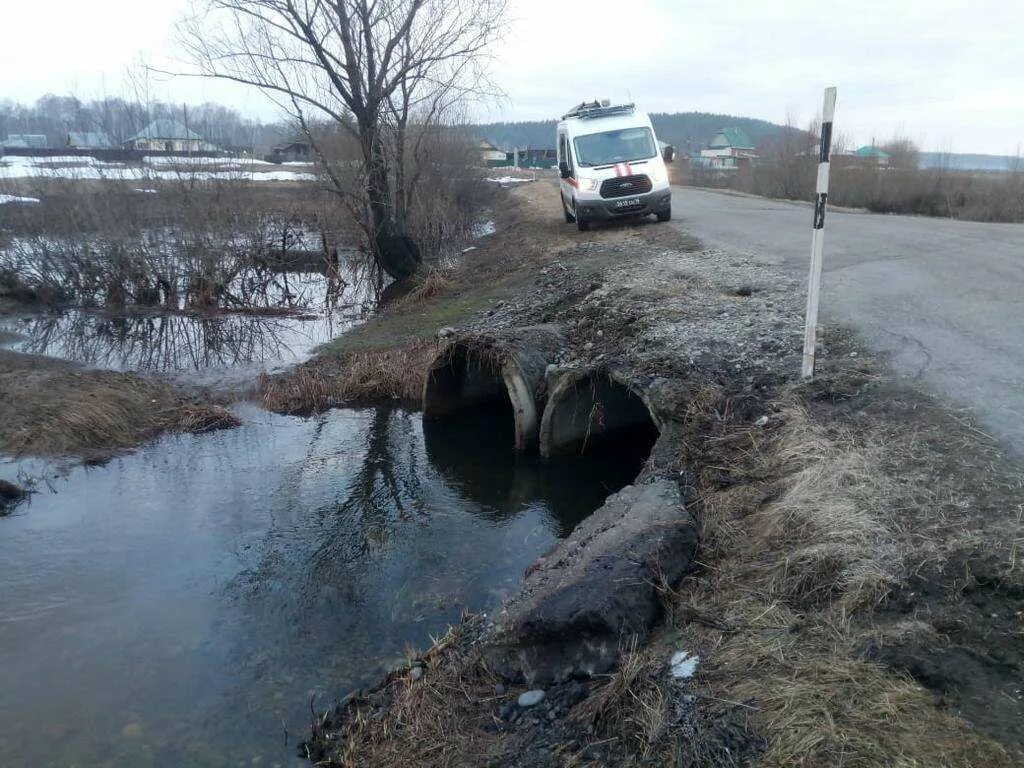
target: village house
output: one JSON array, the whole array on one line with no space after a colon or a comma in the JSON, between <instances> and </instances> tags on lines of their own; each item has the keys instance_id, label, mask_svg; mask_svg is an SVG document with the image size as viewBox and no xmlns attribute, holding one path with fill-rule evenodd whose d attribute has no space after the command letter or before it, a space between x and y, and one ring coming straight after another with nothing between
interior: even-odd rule
<instances>
[{"instance_id":1,"label":"village house","mask_svg":"<svg viewBox=\"0 0 1024 768\"><path fill-rule=\"evenodd\" d=\"M110 149L114 148L114 144L106 132L68 132L65 146L75 149Z\"/></svg>"},{"instance_id":2,"label":"village house","mask_svg":"<svg viewBox=\"0 0 1024 768\"><path fill-rule=\"evenodd\" d=\"M710 141L708 147L700 152L701 165L705 167L723 169L736 169L742 161L749 161L757 158L753 143L743 130L737 127L726 127L719 130Z\"/></svg>"},{"instance_id":3,"label":"village house","mask_svg":"<svg viewBox=\"0 0 1024 768\"><path fill-rule=\"evenodd\" d=\"M159 119L152 122L136 135L128 139L125 143L125 147L129 149L147 151L188 152L196 152L205 151L207 147L201 136L175 120L167 119Z\"/></svg>"},{"instance_id":4,"label":"village house","mask_svg":"<svg viewBox=\"0 0 1024 768\"><path fill-rule=\"evenodd\" d=\"M861 162L867 165L876 165L880 167L887 167L890 162L890 154L884 150L874 145L866 145L857 149L852 155Z\"/></svg>"},{"instance_id":5,"label":"village house","mask_svg":"<svg viewBox=\"0 0 1024 768\"><path fill-rule=\"evenodd\" d=\"M509 165L508 153L500 149L486 139L480 139L477 144L481 164L487 167L501 167Z\"/></svg>"},{"instance_id":6,"label":"village house","mask_svg":"<svg viewBox=\"0 0 1024 768\"><path fill-rule=\"evenodd\" d=\"M273 147L270 153L265 157L265 161L278 164L292 162L311 162L313 157L311 144L307 141L296 140L285 144Z\"/></svg>"},{"instance_id":7,"label":"village house","mask_svg":"<svg viewBox=\"0 0 1024 768\"><path fill-rule=\"evenodd\" d=\"M518 149L505 154L506 164L522 168L551 168L557 165L557 151L553 148L530 148Z\"/></svg>"},{"instance_id":8,"label":"village house","mask_svg":"<svg viewBox=\"0 0 1024 768\"><path fill-rule=\"evenodd\" d=\"M3 149L46 149L49 145L48 139L45 135L37 134L10 134L0 144Z\"/></svg>"}]
</instances>

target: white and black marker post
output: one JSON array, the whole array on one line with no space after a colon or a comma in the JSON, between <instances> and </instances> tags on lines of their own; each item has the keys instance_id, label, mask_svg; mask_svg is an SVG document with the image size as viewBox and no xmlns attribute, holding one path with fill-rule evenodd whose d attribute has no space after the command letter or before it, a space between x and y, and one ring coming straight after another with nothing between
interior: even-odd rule
<instances>
[{"instance_id":1,"label":"white and black marker post","mask_svg":"<svg viewBox=\"0 0 1024 768\"><path fill-rule=\"evenodd\" d=\"M809 378L813 376L815 367L815 353L823 254L825 213L828 193L830 148L837 91L835 87L827 87L824 92L821 129L819 162L817 176L812 237L811 258L807 299L802 367L802 378Z\"/></svg>"}]
</instances>

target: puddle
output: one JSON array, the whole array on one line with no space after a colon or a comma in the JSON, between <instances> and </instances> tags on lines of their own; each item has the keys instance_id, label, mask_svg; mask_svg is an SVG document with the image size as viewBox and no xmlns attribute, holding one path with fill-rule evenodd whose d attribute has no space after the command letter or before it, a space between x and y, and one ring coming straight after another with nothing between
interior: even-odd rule
<instances>
[{"instance_id":1,"label":"puddle","mask_svg":"<svg viewBox=\"0 0 1024 768\"><path fill-rule=\"evenodd\" d=\"M245 427L201 436L170 436L103 467L78 468L40 485L31 502L0 523L0 764L6 766L143 766L300 765L294 745L307 734L311 696L320 710L353 689L373 682L402 656L406 646L424 646L467 610L493 609L518 585L523 569L636 474L642 455L549 461L513 456L511 435L479 418L423 427L419 415L396 409L336 410L312 419L278 416L247 406L239 409ZM0 463L0 477L41 471L38 464Z\"/></svg>"}]
</instances>

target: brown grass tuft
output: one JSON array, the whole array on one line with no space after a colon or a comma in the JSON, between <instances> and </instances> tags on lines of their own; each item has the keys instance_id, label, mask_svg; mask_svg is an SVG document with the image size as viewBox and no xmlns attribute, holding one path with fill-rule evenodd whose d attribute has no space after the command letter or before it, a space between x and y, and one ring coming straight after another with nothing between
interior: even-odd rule
<instances>
[{"instance_id":1,"label":"brown grass tuft","mask_svg":"<svg viewBox=\"0 0 1024 768\"><path fill-rule=\"evenodd\" d=\"M348 353L338 358L318 358L285 374L261 377L259 388L262 404L271 411L290 414L306 414L318 412L344 404L363 403L392 400L419 404L428 368L436 350L434 342L419 342L404 347Z\"/></svg>"},{"instance_id":2,"label":"brown grass tuft","mask_svg":"<svg viewBox=\"0 0 1024 768\"><path fill-rule=\"evenodd\" d=\"M446 271L435 268L427 271L410 291L394 304L395 307L404 307L422 304L438 295L451 289L454 284Z\"/></svg>"},{"instance_id":3,"label":"brown grass tuft","mask_svg":"<svg viewBox=\"0 0 1024 768\"><path fill-rule=\"evenodd\" d=\"M240 418L227 409L221 406L208 404L191 404L183 407L177 426L179 430L191 433L202 433L241 426L243 422Z\"/></svg>"}]
</instances>

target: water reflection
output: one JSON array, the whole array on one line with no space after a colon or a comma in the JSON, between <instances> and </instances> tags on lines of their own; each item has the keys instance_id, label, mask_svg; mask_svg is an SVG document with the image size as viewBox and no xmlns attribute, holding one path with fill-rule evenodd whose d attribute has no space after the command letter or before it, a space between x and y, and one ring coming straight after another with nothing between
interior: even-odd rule
<instances>
[{"instance_id":1,"label":"water reflection","mask_svg":"<svg viewBox=\"0 0 1024 768\"><path fill-rule=\"evenodd\" d=\"M651 443L622 445L586 457L568 456L543 460L534 453L518 453L514 451L514 424L510 407L487 407L468 410L451 419L424 422L426 450L431 463L452 487L479 505L479 513L498 521L511 510L518 510L534 504L543 504L549 513L549 522L555 534L565 536L610 494L622 488L637 476L651 448Z\"/></svg>"},{"instance_id":2,"label":"water reflection","mask_svg":"<svg viewBox=\"0 0 1024 768\"><path fill-rule=\"evenodd\" d=\"M116 314L99 311L71 310L55 314L37 315L3 322L2 329L23 337L9 347L18 351L77 361L92 367L157 372L195 372L214 369L238 379L253 375L253 370L293 363L306 358L317 345L327 342L367 315L373 304L361 285L334 283L323 273L292 274L280 287L290 297L282 306L275 302L260 304L251 312L186 313L145 310Z\"/></svg>"},{"instance_id":3,"label":"water reflection","mask_svg":"<svg viewBox=\"0 0 1024 768\"><path fill-rule=\"evenodd\" d=\"M310 695L321 705L377 678L410 645L420 645L458 619L462 610L492 608L515 587L524 568L623 480L612 466L566 463L564 471L550 471L538 463L512 460L509 442L482 440L483 422L432 427L425 436L418 415L396 409L336 410L314 420L277 416L246 406L243 428L200 436L171 436L100 468L76 468L0 524L0 757L3 766L198 766L293 763L294 743L307 727ZM14 478L19 464L0 465L0 476Z\"/></svg>"}]
</instances>

